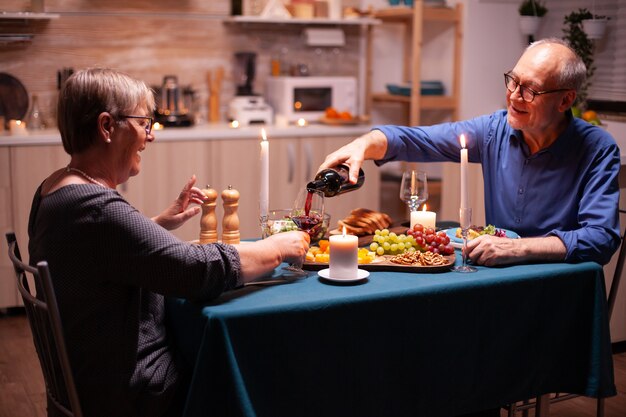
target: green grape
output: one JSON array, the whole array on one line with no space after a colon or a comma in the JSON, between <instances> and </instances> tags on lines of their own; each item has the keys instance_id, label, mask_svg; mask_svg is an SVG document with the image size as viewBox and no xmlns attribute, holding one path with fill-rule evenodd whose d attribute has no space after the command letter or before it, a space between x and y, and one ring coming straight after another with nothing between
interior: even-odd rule
<instances>
[{"instance_id":1,"label":"green grape","mask_svg":"<svg viewBox=\"0 0 626 417\"><path fill-rule=\"evenodd\" d=\"M375 236L379 236L381 234L381 230L377 229L376 231L375 229Z\"/></svg>"},{"instance_id":2,"label":"green grape","mask_svg":"<svg viewBox=\"0 0 626 417\"><path fill-rule=\"evenodd\" d=\"M404 251L405 247L405 244L401 242L397 244L397 249L400 251Z\"/></svg>"},{"instance_id":3,"label":"green grape","mask_svg":"<svg viewBox=\"0 0 626 417\"><path fill-rule=\"evenodd\" d=\"M379 247L378 243L374 242L372 242L369 247L372 252L373 250L373 252L377 251L378 247Z\"/></svg>"},{"instance_id":4,"label":"green grape","mask_svg":"<svg viewBox=\"0 0 626 417\"><path fill-rule=\"evenodd\" d=\"M390 245L390 248L392 252L396 252L398 249L398 244L394 243Z\"/></svg>"},{"instance_id":5,"label":"green grape","mask_svg":"<svg viewBox=\"0 0 626 417\"><path fill-rule=\"evenodd\" d=\"M388 241L387 243L386 240L382 245L382 246L385 251L386 252L390 250L391 246Z\"/></svg>"},{"instance_id":6,"label":"green grape","mask_svg":"<svg viewBox=\"0 0 626 417\"><path fill-rule=\"evenodd\" d=\"M376 251L377 255L381 255L380 256L384 255L385 251L383 247L381 246L379 246Z\"/></svg>"},{"instance_id":7,"label":"green grape","mask_svg":"<svg viewBox=\"0 0 626 417\"><path fill-rule=\"evenodd\" d=\"M390 233L388 229L384 229L382 230L381 231L381 235L384 236L388 236Z\"/></svg>"}]
</instances>

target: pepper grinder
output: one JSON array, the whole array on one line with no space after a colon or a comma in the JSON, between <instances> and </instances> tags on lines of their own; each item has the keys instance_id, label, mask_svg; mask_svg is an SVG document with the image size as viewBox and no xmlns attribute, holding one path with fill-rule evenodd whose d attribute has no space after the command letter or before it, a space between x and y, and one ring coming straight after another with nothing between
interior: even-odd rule
<instances>
[{"instance_id":1,"label":"pepper grinder","mask_svg":"<svg viewBox=\"0 0 626 417\"><path fill-rule=\"evenodd\" d=\"M200 244L212 243L216 243L218 238L217 231L217 218L215 213L217 196L217 191L211 188L208 184L206 188L202 190L207 199L205 203L202 204L202 215L200 223L200 233L199 240Z\"/></svg>"},{"instance_id":2,"label":"pepper grinder","mask_svg":"<svg viewBox=\"0 0 626 417\"><path fill-rule=\"evenodd\" d=\"M238 208L238 203L240 195L238 191L234 189L229 185L227 189L222 192L221 196L223 201L224 213L222 228L222 243L229 244L240 244L239 218L237 212Z\"/></svg>"}]
</instances>

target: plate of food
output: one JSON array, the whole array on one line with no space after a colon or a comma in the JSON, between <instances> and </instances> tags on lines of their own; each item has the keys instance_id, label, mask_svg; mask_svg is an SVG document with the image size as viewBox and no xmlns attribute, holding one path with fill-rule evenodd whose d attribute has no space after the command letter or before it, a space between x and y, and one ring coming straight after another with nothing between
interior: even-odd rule
<instances>
[{"instance_id":1,"label":"plate of food","mask_svg":"<svg viewBox=\"0 0 626 417\"><path fill-rule=\"evenodd\" d=\"M481 226L472 225L468 231L468 241L473 239L482 235L491 235L499 237L516 238L521 237L516 232L505 229L497 228L493 225ZM450 228L445 230L446 233L450 239L452 245L457 248L462 248L463 241L460 228Z\"/></svg>"}]
</instances>

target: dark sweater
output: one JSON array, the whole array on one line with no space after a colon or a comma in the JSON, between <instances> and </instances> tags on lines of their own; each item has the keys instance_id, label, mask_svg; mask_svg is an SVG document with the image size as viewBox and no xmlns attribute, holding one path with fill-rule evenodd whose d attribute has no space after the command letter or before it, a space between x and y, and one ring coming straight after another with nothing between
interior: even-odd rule
<instances>
[{"instance_id":1,"label":"dark sweater","mask_svg":"<svg viewBox=\"0 0 626 417\"><path fill-rule=\"evenodd\" d=\"M117 192L95 184L68 185L42 198L40 186L34 197L29 222L29 248L31 265L42 260L48 261L60 310L71 362L84 414L90 417L108 417L159 416L166 410L177 387L180 371L164 325L164 294L196 300L208 300L240 284L240 263L237 251L231 246L218 244L198 245L182 241L137 211Z\"/></svg>"}]
</instances>

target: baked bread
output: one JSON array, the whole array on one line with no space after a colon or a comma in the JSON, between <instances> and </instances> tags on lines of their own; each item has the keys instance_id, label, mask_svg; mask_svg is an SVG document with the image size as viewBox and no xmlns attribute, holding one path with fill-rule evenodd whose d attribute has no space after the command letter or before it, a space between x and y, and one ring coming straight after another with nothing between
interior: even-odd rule
<instances>
[{"instance_id":1,"label":"baked bread","mask_svg":"<svg viewBox=\"0 0 626 417\"><path fill-rule=\"evenodd\" d=\"M392 222L391 218L387 214L380 212L364 208L358 208L351 211L350 215L343 219L338 221L338 228L341 232L345 226L346 233L361 236L374 234L375 230L380 229L384 229L390 226Z\"/></svg>"}]
</instances>

